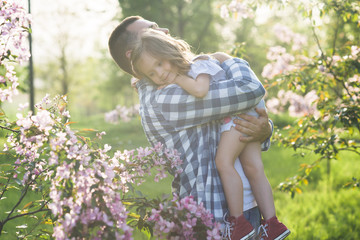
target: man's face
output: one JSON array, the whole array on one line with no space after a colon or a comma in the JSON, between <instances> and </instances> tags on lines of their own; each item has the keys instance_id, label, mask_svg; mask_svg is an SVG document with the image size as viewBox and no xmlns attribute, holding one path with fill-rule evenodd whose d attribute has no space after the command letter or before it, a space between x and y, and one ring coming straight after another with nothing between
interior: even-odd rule
<instances>
[{"instance_id":1,"label":"man's face","mask_svg":"<svg viewBox=\"0 0 360 240\"><path fill-rule=\"evenodd\" d=\"M152 28L156 30L161 31L167 34L169 33L169 30L166 28L161 28L154 22L149 21L144 19L139 19L134 22L127 27L127 30L133 32L138 32L138 33L142 30L148 28Z\"/></svg>"}]
</instances>

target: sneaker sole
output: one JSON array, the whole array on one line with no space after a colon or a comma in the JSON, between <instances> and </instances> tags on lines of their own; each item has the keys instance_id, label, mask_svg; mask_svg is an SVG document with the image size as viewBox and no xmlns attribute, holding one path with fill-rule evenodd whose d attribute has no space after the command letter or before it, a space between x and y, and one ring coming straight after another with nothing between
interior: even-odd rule
<instances>
[{"instance_id":1,"label":"sneaker sole","mask_svg":"<svg viewBox=\"0 0 360 240\"><path fill-rule=\"evenodd\" d=\"M255 230L253 229L249 234L240 239L241 240L246 240L252 238L255 234Z\"/></svg>"},{"instance_id":2,"label":"sneaker sole","mask_svg":"<svg viewBox=\"0 0 360 240\"><path fill-rule=\"evenodd\" d=\"M290 230L287 229L287 230L282 233L281 235L274 239L275 240L280 240L284 239L291 233Z\"/></svg>"}]
</instances>

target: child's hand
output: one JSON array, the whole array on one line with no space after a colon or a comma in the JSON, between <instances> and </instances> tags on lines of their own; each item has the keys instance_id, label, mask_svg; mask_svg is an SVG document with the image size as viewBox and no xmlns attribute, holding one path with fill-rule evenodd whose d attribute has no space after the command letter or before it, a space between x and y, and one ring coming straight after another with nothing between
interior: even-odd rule
<instances>
[{"instance_id":1,"label":"child's hand","mask_svg":"<svg viewBox=\"0 0 360 240\"><path fill-rule=\"evenodd\" d=\"M173 80L163 84L164 85L159 85L157 89L162 89L171 84L177 84L181 86L182 86L182 82L188 79L193 79L191 78L190 77L186 75L176 74L176 76Z\"/></svg>"},{"instance_id":2,"label":"child's hand","mask_svg":"<svg viewBox=\"0 0 360 240\"><path fill-rule=\"evenodd\" d=\"M135 88L136 88L136 83L140 80L134 77L132 77L131 80L131 86Z\"/></svg>"},{"instance_id":3,"label":"child's hand","mask_svg":"<svg viewBox=\"0 0 360 240\"><path fill-rule=\"evenodd\" d=\"M212 54L211 55L211 56L218 60L221 64L222 63L227 60L232 58L231 56L225 53L221 52L217 52Z\"/></svg>"}]
</instances>

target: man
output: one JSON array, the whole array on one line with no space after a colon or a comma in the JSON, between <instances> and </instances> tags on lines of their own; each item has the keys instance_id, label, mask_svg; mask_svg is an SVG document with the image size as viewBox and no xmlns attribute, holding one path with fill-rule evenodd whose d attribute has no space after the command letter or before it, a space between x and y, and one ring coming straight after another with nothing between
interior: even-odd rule
<instances>
[{"instance_id":1,"label":"man","mask_svg":"<svg viewBox=\"0 0 360 240\"><path fill-rule=\"evenodd\" d=\"M216 149L220 137L219 128L221 121L224 117L255 106L263 96L265 92L261 84L240 84L238 80L247 78L258 79L245 61L238 59L232 59L224 54L218 53L214 55L220 61L227 74L227 80L211 83L208 95L203 98L196 98L188 94L181 88L174 84L160 90L149 81L142 79L136 85L139 94L140 104L140 114L145 133L150 143L154 145L158 142L162 143L168 148L172 148L179 151L183 160L183 173L173 182L173 186L180 197L193 196L198 203L203 202L204 206L212 212L216 221L222 222L226 209L226 202L218 173L216 169L215 160ZM134 42L142 29L151 28L168 33L167 29L160 28L153 22L144 19L138 16L125 18L112 33L109 40L109 47L111 55L120 68L133 76L131 64L129 60ZM242 116L246 121L238 121L237 129L248 136L242 137L242 141L264 141L263 150L269 149L272 128L265 111L258 111L260 117ZM243 172L238 160L236 166L243 180L244 190L244 214L256 230L260 223L260 216L248 181Z\"/></svg>"}]
</instances>

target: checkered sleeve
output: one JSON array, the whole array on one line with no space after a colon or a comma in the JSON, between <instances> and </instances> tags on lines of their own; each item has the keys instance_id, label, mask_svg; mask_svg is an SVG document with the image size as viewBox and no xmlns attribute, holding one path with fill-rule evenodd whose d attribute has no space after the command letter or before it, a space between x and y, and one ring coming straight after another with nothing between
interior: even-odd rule
<instances>
[{"instance_id":1,"label":"checkered sleeve","mask_svg":"<svg viewBox=\"0 0 360 240\"><path fill-rule=\"evenodd\" d=\"M162 113L167 122L177 130L180 130L192 127L225 117L232 114L245 111L257 105L263 97L265 93L265 89L250 68L247 62L238 58L234 58L226 61L222 64L222 68L226 71L227 79L211 82L208 94L203 98L197 98L188 94L181 88L174 84L162 89L158 96L156 101L161 108Z\"/></svg>"}]
</instances>

